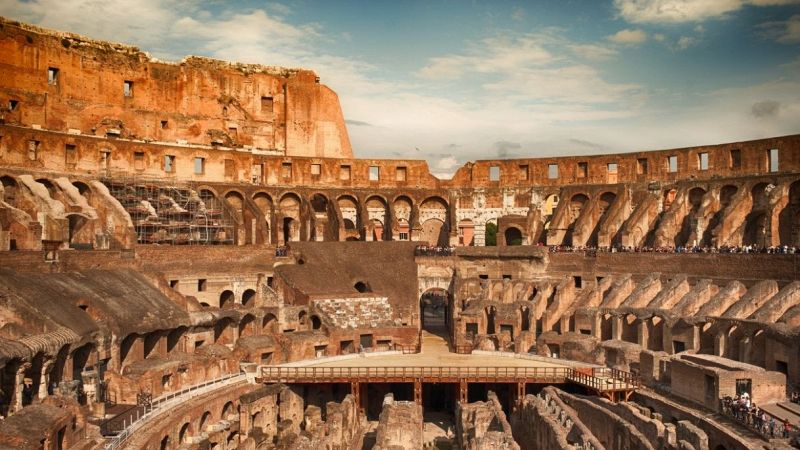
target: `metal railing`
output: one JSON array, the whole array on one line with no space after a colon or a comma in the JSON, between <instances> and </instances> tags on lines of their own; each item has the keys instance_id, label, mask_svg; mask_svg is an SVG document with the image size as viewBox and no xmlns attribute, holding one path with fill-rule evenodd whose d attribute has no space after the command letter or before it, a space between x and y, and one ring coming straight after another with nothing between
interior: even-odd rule
<instances>
[{"instance_id":1,"label":"metal railing","mask_svg":"<svg viewBox=\"0 0 800 450\"><path fill-rule=\"evenodd\" d=\"M136 431L142 427L145 422L154 417L159 415L175 406L191 399L222 387L237 383L246 380L246 375L243 373L236 373L227 375L192 386L179 391L163 395L153 400L150 405L144 408L141 415L137 412L136 418L129 423L126 423L123 430L118 434L112 438L110 438L104 447L105 450L113 450L119 448Z\"/></svg>"},{"instance_id":2,"label":"metal railing","mask_svg":"<svg viewBox=\"0 0 800 450\"><path fill-rule=\"evenodd\" d=\"M640 385L640 379L633 374L615 369L607 368L573 368L570 372L567 378L576 383L590 388L598 392L637 389Z\"/></svg>"},{"instance_id":3,"label":"metal railing","mask_svg":"<svg viewBox=\"0 0 800 450\"><path fill-rule=\"evenodd\" d=\"M415 367L402 366L398 367L321 367L309 366L293 367L261 366L261 376L265 382L309 382L324 383L336 380L406 380L411 381L418 379L434 381L441 380L461 380L468 381L501 379L522 381L534 379L539 380L551 380L562 381L567 379L573 369L566 367L429 367L425 366Z\"/></svg>"}]
</instances>

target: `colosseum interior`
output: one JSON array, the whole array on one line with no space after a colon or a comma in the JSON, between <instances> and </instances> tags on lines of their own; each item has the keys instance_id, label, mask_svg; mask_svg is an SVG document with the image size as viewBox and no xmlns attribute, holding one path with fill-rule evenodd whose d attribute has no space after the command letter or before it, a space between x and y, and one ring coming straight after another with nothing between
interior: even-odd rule
<instances>
[{"instance_id":1,"label":"colosseum interior","mask_svg":"<svg viewBox=\"0 0 800 450\"><path fill-rule=\"evenodd\" d=\"M0 447L20 449L521 449L788 449L800 423L800 405L792 398L800 383L800 135L688 148L593 156L474 161L460 167L450 181L434 177L423 160L354 159L338 98L312 71L239 64L189 56L176 64L154 60L138 49L2 19L0 26L0 409ZM759 410L743 417L739 406L745 399ZM770 437L757 429L775 425Z\"/></svg>"}]
</instances>

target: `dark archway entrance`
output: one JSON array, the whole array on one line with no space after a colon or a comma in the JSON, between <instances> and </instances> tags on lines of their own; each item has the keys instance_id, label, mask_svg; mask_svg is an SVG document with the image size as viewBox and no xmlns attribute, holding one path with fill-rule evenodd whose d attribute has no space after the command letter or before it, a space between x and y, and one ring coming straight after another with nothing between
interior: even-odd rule
<instances>
[{"instance_id":1,"label":"dark archway entrance","mask_svg":"<svg viewBox=\"0 0 800 450\"><path fill-rule=\"evenodd\" d=\"M449 330L449 313L448 309L449 301L449 292L440 288L433 288L422 294L420 301L420 312L421 328L433 333L437 333L442 330Z\"/></svg>"}]
</instances>

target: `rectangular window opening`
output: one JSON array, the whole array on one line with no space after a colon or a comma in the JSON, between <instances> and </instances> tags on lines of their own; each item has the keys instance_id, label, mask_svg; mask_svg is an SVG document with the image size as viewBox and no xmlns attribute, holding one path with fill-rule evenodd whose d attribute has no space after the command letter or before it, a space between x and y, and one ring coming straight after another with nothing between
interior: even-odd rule
<instances>
[{"instance_id":1,"label":"rectangular window opening","mask_svg":"<svg viewBox=\"0 0 800 450\"><path fill-rule=\"evenodd\" d=\"M648 172L648 160L645 158L638 158L637 161L637 174L642 175L646 175Z\"/></svg>"},{"instance_id":2,"label":"rectangular window opening","mask_svg":"<svg viewBox=\"0 0 800 450\"><path fill-rule=\"evenodd\" d=\"M576 177L579 178L586 178L588 175L588 163L586 162L578 162L577 164Z\"/></svg>"},{"instance_id":3,"label":"rectangular window opening","mask_svg":"<svg viewBox=\"0 0 800 450\"><path fill-rule=\"evenodd\" d=\"M370 166L369 169L369 181L379 181L380 177L380 170L379 166Z\"/></svg>"},{"instance_id":4,"label":"rectangular window opening","mask_svg":"<svg viewBox=\"0 0 800 450\"><path fill-rule=\"evenodd\" d=\"M281 166L281 172L282 178L291 178L292 176L292 163L288 162L284 162Z\"/></svg>"},{"instance_id":5,"label":"rectangular window opening","mask_svg":"<svg viewBox=\"0 0 800 450\"><path fill-rule=\"evenodd\" d=\"M739 149L733 149L731 150L730 151L730 162L729 167L732 169L737 169L741 168L741 150Z\"/></svg>"},{"instance_id":6,"label":"rectangular window opening","mask_svg":"<svg viewBox=\"0 0 800 450\"><path fill-rule=\"evenodd\" d=\"M225 178L230 180L236 178L236 172L235 163L233 159L224 159L224 174Z\"/></svg>"},{"instance_id":7,"label":"rectangular window opening","mask_svg":"<svg viewBox=\"0 0 800 450\"><path fill-rule=\"evenodd\" d=\"M263 182L263 164L253 164L251 172L251 182L254 184L259 184Z\"/></svg>"},{"instance_id":8,"label":"rectangular window opening","mask_svg":"<svg viewBox=\"0 0 800 450\"><path fill-rule=\"evenodd\" d=\"M668 168L668 172L671 173L676 173L678 170L678 157L676 156L669 156L667 159Z\"/></svg>"},{"instance_id":9,"label":"rectangular window opening","mask_svg":"<svg viewBox=\"0 0 800 450\"><path fill-rule=\"evenodd\" d=\"M134 169L137 170L144 170L145 166L145 156L144 152L134 152Z\"/></svg>"},{"instance_id":10,"label":"rectangular window opening","mask_svg":"<svg viewBox=\"0 0 800 450\"><path fill-rule=\"evenodd\" d=\"M28 156L29 160L36 160L37 158L38 150L40 145L40 141L36 140L30 140L28 143Z\"/></svg>"},{"instance_id":11,"label":"rectangular window opening","mask_svg":"<svg viewBox=\"0 0 800 450\"><path fill-rule=\"evenodd\" d=\"M57 85L58 81L58 78L59 70L60 69L51 67L49 68L48 69L48 84L51 85Z\"/></svg>"},{"instance_id":12,"label":"rectangular window opening","mask_svg":"<svg viewBox=\"0 0 800 450\"><path fill-rule=\"evenodd\" d=\"M770 149L768 152L768 164L769 172L779 172L779 149Z\"/></svg>"},{"instance_id":13,"label":"rectangular window opening","mask_svg":"<svg viewBox=\"0 0 800 450\"><path fill-rule=\"evenodd\" d=\"M548 167L548 178L551 179L557 179L558 177L558 165L556 164L549 164Z\"/></svg>"},{"instance_id":14,"label":"rectangular window opening","mask_svg":"<svg viewBox=\"0 0 800 450\"><path fill-rule=\"evenodd\" d=\"M523 165L519 165L519 179L525 181L529 180L530 175L529 172L529 167L528 163Z\"/></svg>"},{"instance_id":15,"label":"rectangular window opening","mask_svg":"<svg viewBox=\"0 0 800 450\"><path fill-rule=\"evenodd\" d=\"M174 155L165 155L164 158L164 171L168 173L173 173L174 169L175 157Z\"/></svg>"},{"instance_id":16,"label":"rectangular window opening","mask_svg":"<svg viewBox=\"0 0 800 450\"><path fill-rule=\"evenodd\" d=\"M170 287L174 289L177 289L179 285L179 280L170 280Z\"/></svg>"},{"instance_id":17,"label":"rectangular window opening","mask_svg":"<svg viewBox=\"0 0 800 450\"><path fill-rule=\"evenodd\" d=\"M160 124L161 129L167 129L168 127L168 121L166 120L162 120L161 119Z\"/></svg>"},{"instance_id":18,"label":"rectangular window opening","mask_svg":"<svg viewBox=\"0 0 800 450\"><path fill-rule=\"evenodd\" d=\"M347 181L351 179L351 166L349 165L342 165L341 164L340 169L339 179L343 181Z\"/></svg>"},{"instance_id":19,"label":"rectangular window opening","mask_svg":"<svg viewBox=\"0 0 800 450\"><path fill-rule=\"evenodd\" d=\"M317 176L321 175L321 165L319 164L311 164L310 168L310 172L312 176Z\"/></svg>"},{"instance_id":20,"label":"rectangular window opening","mask_svg":"<svg viewBox=\"0 0 800 450\"><path fill-rule=\"evenodd\" d=\"M261 112L264 113L273 113L273 97L266 96L262 96L261 99Z\"/></svg>"},{"instance_id":21,"label":"rectangular window opening","mask_svg":"<svg viewBox=\"0 0 800 450\"><path fill-rule=\"evenodd\" d=\"M76 145L72 144L65 144L65 160L66 164L75 164L77 161L77 150Z\"/></svg>"},{"instance_id":22,"label":"rectangular window opening","mask_svg":"<svg viewBox=\"0 0 800 450\"><path fill-rule=\"evenodd\" d=\"M699 170L703 171L708 170L709 166L709 157L708 153L704 152L698 154L698 166Z\"/></svg>"},{"instance_id":23,"label":"rectangular window opening","mask_svg":"<svg viewBox=\"0 0 800 450\"><path fill-rule=\"evenodd\" d=\"M405 167L397 167L396 170L396 181L400 181L403 182L407 180L407 168Z\"/></svg>"},{"instance_id":24,"label":"rectangular window opening","mask_svg":"<svg viewBox=\"0 0 800 450\"><path fill-rule=\"evenodd\" d=\"M204 174L205 166L205 158L201 157L195 157L194 160L194 174L195 174L199 175Z\"/></svg>"},{"instance_id":25,"label":"rectangular window opening","mask_svg":"<svg viewBox=\"0 0 800 450\"><path fill-rule=\"evenodd\" d=\"M129 81L128 80L124 81L123 89L124 97L132 97L133 95L133 81Z\"/></svg>"},{"instance_id":26,"label":"rectangular window opening","mask_svg":"<svg viewBox=\"0 0 800 450\"><path fill-rule=\"evenodd\" d=\"M10 111L14 111L17 107L19 103L19 101L18 100L10 99L8 103L8 110Z\"/></svg>"},{"instance_id":27,"label":"rectangular window opening","mask_svg":"<svg viewBox=\"0 0 800 450\"><path fill-rule=\"evenodd\" d=\"M607 166L607 170L609 174L616 174L618 170L618 164L616 163L608 163Z\"/></svg>"},{"instance_id":28,"label":"rectangular window opening","mask_svg":"<svg viewBox=\"0 0 800 450\"><path fill-rule=\"evenodd\" d=\"M197 284L197 291L200 292L205 292L207 288L207 279L198 279Z\"/></svg>"},{"instance_id":29,"label":"rectangular window opening","mask_svg":"<svg viewBox=\"0 0 800 450\"><path fill-rule=\"evenodd\" d=\"M499 181L500 179L500 167L498 166L490 166L489 173L489 177L490 181Z\"/></svg>"}]
</instances>

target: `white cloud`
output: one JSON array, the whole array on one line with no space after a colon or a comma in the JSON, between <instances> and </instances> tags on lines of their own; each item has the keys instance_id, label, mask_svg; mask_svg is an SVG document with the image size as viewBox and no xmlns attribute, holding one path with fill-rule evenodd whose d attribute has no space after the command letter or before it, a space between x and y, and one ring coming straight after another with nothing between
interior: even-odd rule
<instances>
[{"instance_id":1,"label":"white cloud","mask_svg":"<svg viewBox=\"0 0 800 450\"><path fill-rule=\"evenodd\" d=\"M612 59L618 55L618 51L614 49L600 45L592 44L575 44L568 47L574 54L582 58L592 61L603 61Z\"/></svg>"},{"instance_id":2,"label":"white cloud","mask_svg":"<svg viewBox=\"0 0 800 450\"><path fill-rule=\"evenodd\" d=\"M446 171L455 168L458 164L456 158L451 155L442 158L438 161L436 165L436 169L442 170Z\"/></svg>"},{"instance_id":3,"label":"white cloud","mask_svg":"<svg viewBox=\"0 0 800 450\"><path fill-rule=\"evenodd\" d=\"M644 43L647 39L647 34L643 30L639 29L623 29L612 35L607 38L611 41L619 44L630 45L634 45Z\"/></svg>"},{"instance_id":4,"label":"white cloud","mask_svg":"<svg viewBox=\"0 0 800 450\"><path fill-rule=\"evenodd\" d=\"M661 33L657 33L653 35L654 40L658 42L663 42L667 39L666 35L665 35Z\"/></svg>"},{"instance_id":5,"label":"white cloud","mask_svg":"<svg viewBox=\"0 0 800 450\"><path fill-rule=\"evenodd\" d=\"M677 50L685 50L697 44L698 40L696 38L688 36L681 36L677 42Z\"/></svg>"},{"instance_id":6,"label":"white cloud","mask_svg":"<svg viewBox=\"0 0 800 450\"><path fill-rule=\"evenodd\" d=\"M614 0L614 4L620 16L630 23L665 23L698 22L711 19L723 18L728 14L739 10L746 5L761 6L772 6L779 5L800 4L800 0Z\"/></svg>"},{"instance_id":7,"label":"white cloud","mask_svg":"<svg viewBox=\"0 0 800 450\"><path fill-rule=\"evenodd\" d=\"M800 15L795 15L785 21L768 22L759 25L759 28L765 38L770 39L783 44L791 44L800 43Z\"/></svg>"}]
</instances>

